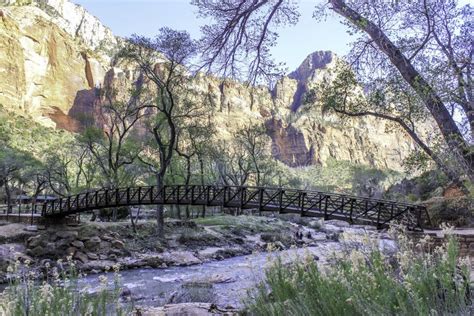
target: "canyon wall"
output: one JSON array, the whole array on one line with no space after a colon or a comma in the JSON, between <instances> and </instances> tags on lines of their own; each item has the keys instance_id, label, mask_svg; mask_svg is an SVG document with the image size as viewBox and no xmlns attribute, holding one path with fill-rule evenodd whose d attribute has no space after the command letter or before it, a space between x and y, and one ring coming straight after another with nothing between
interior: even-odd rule
<instances>
[{"instance_id":1,"label":"canyon wall","mask_svg":"<svg viewBox=\"0 0 474 316\"><path fill-rule=\"evenodd\" d=\"M123 40L114 36L110 30L83 8L66 0L0 0L0 104L12 111L28 114L46 126L77 132L87 117L94 116L97 97L95 88L102 86L105 80L130 82L135 75L133 69L111 67L111 59ZM272 152L274 157L293 167L315 164L325 165L330 159L344 160L376 167L400 170L402 161L414 148L414 142L402 131L398 129L388 134L386 122L372 117L352 118L345 119L344 124L338 116L324 112L319 104L302 105L302 100L305 92L323 78L334 65L337 57L328 51L313 53L306 58L298 69L279 80L273 89L265 87L248 87L238 82L221 80L211 76L199 75L191 89L207 94L215 109L213 119L218 129L219 138L231 137L239 127L251 120L257 120L264 123L272 142Z\"/></svg>"}]
</instances>

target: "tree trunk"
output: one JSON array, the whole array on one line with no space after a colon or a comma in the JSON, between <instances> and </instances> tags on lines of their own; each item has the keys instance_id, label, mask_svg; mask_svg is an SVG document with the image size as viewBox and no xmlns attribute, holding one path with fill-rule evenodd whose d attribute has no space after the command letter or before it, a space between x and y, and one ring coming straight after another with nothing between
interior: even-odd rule
<instances>
[{"instance_id":1,"label":"tree trunk","mask_svg":"<svg viewBox=\"0 0 474 316\"><path fill-rule=\"evenodd\" d=\"M201 185L204 185L204 163L202 158L199 158L200 171L200 175ZM204 219L206 211L206 207L204 204L202 207L202 216Z\"/></svg>"},{"instance_id":2,"label":"tree trunk","mask_svg":"<svg viewBox=\"0 0 474 316\"><path fill-rule=\"evenodd\" d=\"M133 231L136 235L137 232L134 219L133 220L133 216L132 207L129 207L129 214L132 226ZM137 214L137 219L138 217L138 212ZM140 209L139 207L138 210Z\"/></svg>"},{"instance_id":3,"label":"tree trunk","mask_svg":"<svg viewBox=\"0 0 474 316\"><path fill-rule=\"evenodd\" d=\"M157 207L156 217L157 223L157 234L159 238L164 238L164 208L162 204L158 204ZM157 189L159 193L162 189L164 185L164 180L162 175L158 174L157 175Z\"/></svg>"},{"instance_id":4,"label":"tree trunk","mask_svg":"<svg viewBox=\"0 0 474 316\"><path fill-rule=\"evenodd\" d=\"M5 181L5 192L7 200L7 215L12 212L11 197L10 187L9 186L8 181Z\"/></svg>"},{"instance_id":5,"label":"tree trunk","mask_svg":"<svg viewBox=\"0 0 474 316\"><path fill-rule=\"evenodd\" d=\"M455 153L459 153L466 163L470 168L472 173L474 169L474 159L469 151L461 133L453 119L441 99L430 85L414 67L411 63L376 24L368 20L351 8L342 0L330 0L334 11L353 23L357 27L369 35L380 50L389 58L391 62L398 70L407 83L415 90L435 120L449 148Z\"/></svg>"}]
</instances>

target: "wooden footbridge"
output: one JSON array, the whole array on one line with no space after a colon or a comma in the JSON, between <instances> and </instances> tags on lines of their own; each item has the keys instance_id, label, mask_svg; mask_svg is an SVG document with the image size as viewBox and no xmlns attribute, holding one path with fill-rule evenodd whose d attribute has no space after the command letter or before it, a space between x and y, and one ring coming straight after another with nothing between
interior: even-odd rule
<instances>
[{"instance_id":1,"label":"wooden footbridge","mask_svg":"<svg viewBox=\"0 0 474 316\"><path fill-rule=\"evenodd\" d=\"M49 201L42 205L42 216L50 218L59 218L75 214L99 209L138 205L172 204L177 205L200 205L247 209L256 209L262 212L294 213L310 217L321 217L327 219L338 219L354 223L373 225L379 228L387 227L390 222L399 221L410 229L417 230L422 228L422 222L427 210L424 206L340 194L312 191L266 187L234 186L199 185L167 185L159 189L153 186L116 189L103 189Z\"/></svg>"}]
</instances>

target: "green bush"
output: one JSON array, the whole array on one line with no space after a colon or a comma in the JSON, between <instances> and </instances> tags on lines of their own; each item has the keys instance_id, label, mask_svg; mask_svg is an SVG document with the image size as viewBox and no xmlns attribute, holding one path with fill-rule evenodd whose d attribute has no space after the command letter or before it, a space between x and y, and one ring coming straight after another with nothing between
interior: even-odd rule
<instances>
[{"instance_id":1,"label":"green bush","mask_svg":"<svg viewBox=\"0 0 474 316\"><path fill-rule=\"evenodd\" d=\"M336 260L336 264L321 271L311 258L287 266L279 259L266 273L266 279L257 289L250 293L247 303L248 313L256 315L463 315L468 315L470 302L469 293L469 272L467 264L458 258L458 244L454 238L449 238L446 244L430 253L419 249L426 249L427 240L422 240L418 246L402 235L400 239L400 250L394 258L384 257L375 244L368 250L352 250Z\"/></svg>"},{"instance_id":2,"label":"green bush","mask_svg":"<svg viewBox=\"0 0 474 316\"><path fill-rule=\"evenodd\" d=\"M37 280L38 275L27 267L21 271L18 268L18 261L15 266L9 268L9 272L16 275L5 290L0 297L0 315L12 316L35 315L61 316L68 315L127 315L131 312L132 306L128 309L119 303L119 299L121 291L120 284L120 279L118 273L118 267L114 267L115 272L114 277L114 289L108 290L108 281L106 276L99 276L101 286L100 291L95 294L88 294L86 290L79 287L78 282L81 277L77 272L72 261L65 263L69 266L69 270L59 273L55 267L50 271L46 271L47 279L40 285Z\"/></svg>"}]
</instances>

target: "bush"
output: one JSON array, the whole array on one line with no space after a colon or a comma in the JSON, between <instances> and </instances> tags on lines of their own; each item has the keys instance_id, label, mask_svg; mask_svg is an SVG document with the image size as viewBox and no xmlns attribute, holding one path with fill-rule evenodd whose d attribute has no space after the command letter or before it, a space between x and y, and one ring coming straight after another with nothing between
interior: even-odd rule
<instances>
[{"instance_id":1,"label":"bush","mask_svg":"<svg viewBox=\"0 0 474 316\"><path fill-rule=\"evenodd\" d=\"M458 243L453 237L449 238L446 244L437 248L432 253L425 250L429 240L423 240L416 246L403 235L400 236L400 250L395 257L389 258L379 251L376 243L364 250L351 250L335 261L335 265L321 271L312 258L289 265L284 265L280 259L266 272L266 281L250 294L247 304L248 313L258 315L447 315L468 315L470 302L469 293L469 270L467 264L458 258Z\"/></svg>"},{"instance_id":2,"label":"bush","mask_svg":"<svg viewBox=\"0 0 474 316\"><path fill-rule=\"evenodd\" d=\"M78 284L81 277L77 272L71 259L67 264L69 268L67 271L59 273L55 267L50 271L46 271L46 275L52 275L40 285L36 279L37 276L33 271L28 269L28 264L23 272L18 272L18 263L13 267L8 268L10 273L15 273L16 277L10 281L9 285L5 290L0 297L0 315L47 315L52 316L75 315L127 315L131 311L124 307L119 303L119 299L121 291L118 271L118 267L115 267L114 288L109 291L107 277L100 275L101 288L99 292L95 294L88 294L86 290L79 287Z\"/></svg>"},{"instance_id":3,"label":"bush","mask_svg":"<svg viewBox=\"0 0 474 316\"><path fill-rule=\"evenodd\" d=\"M461 197L449 198L435 197L425 202L432 226L438 226L444 223L458 227L463 226L469 226L474 220L474 200L470 197Z\"/></svg>"}]
</instances>

